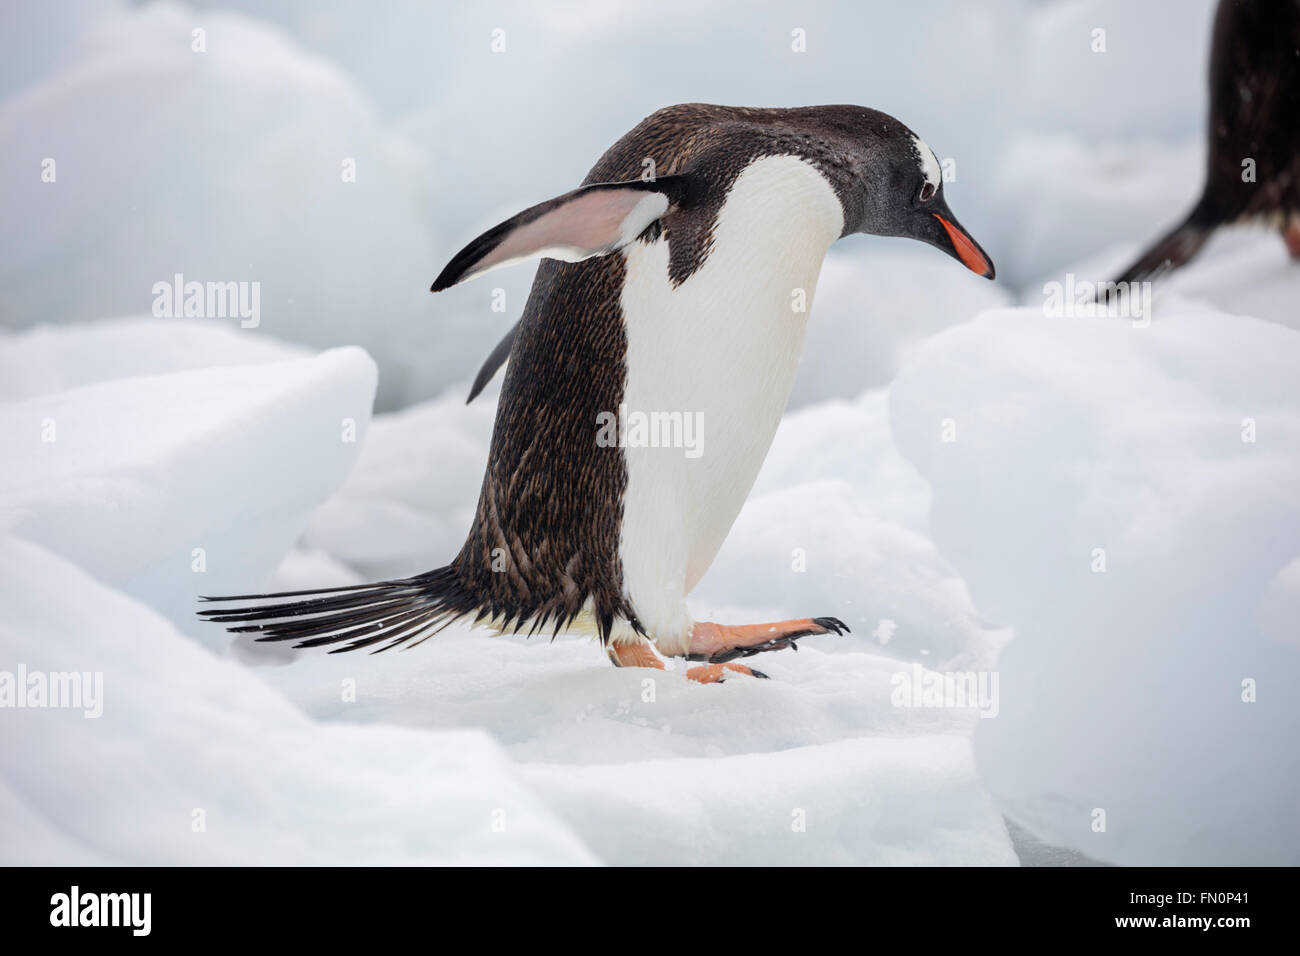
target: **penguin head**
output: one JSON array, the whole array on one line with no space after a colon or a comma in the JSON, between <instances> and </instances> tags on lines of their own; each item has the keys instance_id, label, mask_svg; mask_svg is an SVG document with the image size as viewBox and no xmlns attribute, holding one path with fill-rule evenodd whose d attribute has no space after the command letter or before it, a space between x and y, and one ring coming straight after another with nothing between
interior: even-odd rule
<instances>
[{"instance_id":1,"label":"penguin head","mask_svg":"<svg viewBox=\"0 0 1300 956\"><path fill-rule=\"evenodd\" d=\"M985 278L994 279L995 269L991 259L960 224L946 203L941 165L926 142L896 121L887 123L873 122L868 129L859 129L852 148L851 182L842 195L846 214L845 234L855 233L916 239L939 248ZM893 119L875 112L874 117Z\"/></svg>"},{"instance_id":2,"label":"penguin head","mask_svg":"<svg viewBox=\"0 0 1300 956\"><path fill-rule=\"evenodd\" d=\"M657 111L612 148L609 154L640 159L676 141L676 172L652 178L594 182L531 207L480 235L454 256L431 286L434 293L509 263L538 256L574 262L619 251L673 212L693 219L698 240L692 246L697 264L708 252L713 219L741 169L758 157L794 154L807 161L825 175L841 201L845 236L852 233L914 238L938 247L983 277L994 278L993 262L957 221L944 199L942 169L933 151L897 119L878 111L857 106L826 106L785 109L757 109L685 104ZM680 219L672 232L688 237L692 228Z\"/></svg>"}]
</instances>

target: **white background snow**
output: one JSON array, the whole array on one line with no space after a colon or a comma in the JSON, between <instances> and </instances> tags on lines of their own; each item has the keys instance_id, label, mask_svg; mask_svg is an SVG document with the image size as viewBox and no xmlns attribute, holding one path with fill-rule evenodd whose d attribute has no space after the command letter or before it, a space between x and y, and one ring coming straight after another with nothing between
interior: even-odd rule
<instances>
[{"instance_id":1,"label":"white background snow","mask_svg":"<svg viewBox=\"0 0 1300 956\"><path fill-rule=\"evenodd\" d=\"M1157 294L1153 322L1045 316L1044 281L1106 276L1187 209L1200 191L1210 0L937 0L909 4L573 3L120 3L56 0L0 9L0 672L102 672L103 716L67 709L0 708L0 861L7 863L747 863L1016 864L1007 824L1096 861L1125 864L1300 863L1300 696L1300 271L1273 233L1227 232ZM444 565L464 539L486 459L496 388L465 407L468 380L521 310L533 269L522 265L434 297L426 289L448 257L483 228L576 184L605 147L654 108L683 100L772 106L856 102L896 114L956 166L947 199L999 267L989 284L927 246L858 237L837 244L824 266L798 385L767 463L717 562L691 599L696 618L742 622L834 613L854 628L762 659L772 679L700 687L680 675L613 668L587 639L530 640L452 629L410 652L332 656L240 642L193 617L195 595L360 582ZM155 317L153 285L178 273L194 281L259 281L262 320ZM998 675L998 712L894 706L895 678L913 667Z\"/></svg>"}]
</instances>

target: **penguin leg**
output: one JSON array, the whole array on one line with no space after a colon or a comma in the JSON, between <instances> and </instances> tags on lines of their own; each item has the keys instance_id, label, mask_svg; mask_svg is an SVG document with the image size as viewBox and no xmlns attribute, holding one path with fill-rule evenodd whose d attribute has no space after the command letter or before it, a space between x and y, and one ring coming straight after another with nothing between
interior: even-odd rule
<instances>
[{"instance_id":1,"label":"penguin leg","mask_svg":"<svg viewBox=\"0 0 1300 956\"><path fill-rule=\"evenodd\" d=\"M797 650L796 639L807 636L832 633L839 634L849 632L849 627L832 616L752 625L725 625L704 621L695 623L692 627L689 646L686 655L687 659L707 661L711 664L722 664L735 658L788 647Z\"/></svg>"},{"instance_id":2,"label":"penguin leg","mask_svg":"<svg viewBox=\"0 0 1300 956\"><path fill-rule=\"evenodd\" d=\"M1291 258L1295 260L1300 260L1300 215L1292 215L1281 230L1283 238Z\"/></svg>"},{"instance_id":3,"label":"penguin leg","mask_svg":"<svg viewBox=\"0 0 1300 956\"><path fill-rule=\"evenodd\" d=\"M611 641L607 647L609 658L617 667L645 667L664 670L665 664L656 653L651 643L643 638L633 641ZM712 663L687 669L685 676L700 683L722 683L726 678L728 671L758 678L767 678L766 674L744 665L735 663Z\"/></svg>"}]
</instances>

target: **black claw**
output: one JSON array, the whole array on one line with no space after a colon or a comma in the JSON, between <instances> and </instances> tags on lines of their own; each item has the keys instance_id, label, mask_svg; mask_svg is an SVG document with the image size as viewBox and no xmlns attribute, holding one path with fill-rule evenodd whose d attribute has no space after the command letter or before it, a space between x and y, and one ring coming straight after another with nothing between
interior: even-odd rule
<instances>
[{"instance_id":1,"label":"black claw","mask_svg":"<svg viewBox=\"0 0 1300 956\"><path fill-rule=\"evenodd\" d=\"M769 675L765 674L765 673L751 667L750 670L752 676L756 678L763 679L770 679Z\"/></svg>"},{"instance_id":2,"label":"black claw","mask_svg":"<svg viewBox=\"0 0 1300 956\"><path fill-rule=\"evenodd\" d=\"M837 618L833 617L820 617L813 619L813 623L821 627L838 635L851 632L849 627L843 622Z\"/></svg>"}]
</instances>

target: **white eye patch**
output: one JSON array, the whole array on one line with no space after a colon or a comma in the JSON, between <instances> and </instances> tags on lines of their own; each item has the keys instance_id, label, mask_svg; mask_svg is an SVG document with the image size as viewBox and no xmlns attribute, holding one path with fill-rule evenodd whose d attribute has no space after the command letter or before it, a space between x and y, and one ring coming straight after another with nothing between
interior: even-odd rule
<instances>
[{"instance_id":1,"label":"white eye patch","mask_svg":"<svg viewBox=\"0 0 1300 956\"><path fill-rule=\"evenodd\" d=\"M924 181L938 188L941 180L941 167L934 153L923 140L914 135L913 139L914 147L918 154L920 166L923 175Z\"/></svg>"}]
</instances>

